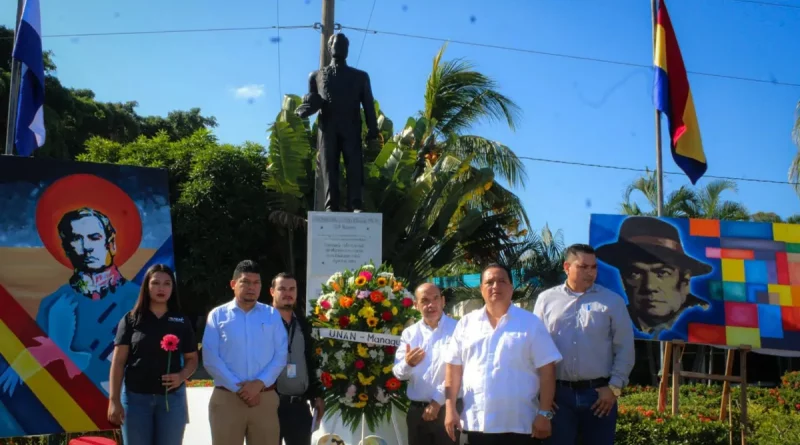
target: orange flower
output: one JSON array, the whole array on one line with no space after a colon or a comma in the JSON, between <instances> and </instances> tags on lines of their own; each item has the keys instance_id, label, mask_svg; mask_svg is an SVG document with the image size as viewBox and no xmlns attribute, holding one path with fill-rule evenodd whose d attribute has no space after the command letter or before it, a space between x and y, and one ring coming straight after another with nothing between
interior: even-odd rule
<instances>
[{"instance_id":1,"label":"orange flower","mask_svg":"<svg viewBox=\"0 0 800 445\"><path fill-rule=\"evenodd\" d=\"M338 301L339 301L340 306L344 307L342 308L347 308L351 307L353 303L353 299L349 297L345 296L341 296Z\"/></svg>"},{"instance_id":2,"label":"orange flower","mask_svg":"<svg viewBox=\"0 0 800 445\"><path fill-rule=\"evenodd\" d=\"M341 287L340 286L336 281L333 281L328 284L335 290L333 291L339 292L341 291Z\"/></svg>"},{"instance_id":3,"label":"orange flower","mask_svg":"<svg viewBox=\"0 0 800 445\"><path fill-rule=\"evenodd\" d=\"M324 313L320 313L318 316L319 320L323 322L327 322L328 320L328 319Z\"/></svg>"},{"instance_id":4,"label":"orange flower","mask_svg":"<svg viewBox=\"0 0 800 445\"><path fill-rule=\"evenodd\" d=\"M364 286L367 282L367 279L363 276L358 276L355 280L355 282L354 282L356 286L360 287Z\"/></svg>"},{"instance_id":5,"label":"orange flower","mask_svg":"<svg viewBox=\"0 0 800 445\"><path fill-rule=\"evenodd\" d=\"M386 286L387 282L387 279L384 277L379 277L377 280L377 284L379 287L383 287Z\"/></svg>"},{"instance_id":6,"label":"orange flower","mask_svg":"<svg viewBox=\"0 0 800 445\"><path fill-rule=\"evenodd\" d=\"M375 291L371 292L369 297L372 302L376 304L380 304L385 299L384 294L380 291Z\"/></svg>"},{"instance_id":7,"label":"orange flower","mask_svg":"<svg viewBox=\"0 0 800 445\"><path fill-rule=\"evenodd\" d=\"M321 355L323 351L321 347L317 347L316 349L316 353L317 355Z\"/></svg>"},{"instance_id":8,"label":"orange flower","mask_svg":"<svg viewBox=\"0 0 800 445\"><path fill-rule=\"evenodd\" d=\"M398 292L402 290L403 290L403 286L401 282L397 281L395 281L393 285L393 291Z\"/></svg>"},{"instance_id":9,"label":"orange flower","mask_svg":"<svg viewBox=\"0 0 800 445\"><path fill-rule=\"evenodd\" d=\"M391 377L386 381L385 386L387 389L391 391L395 391L399 389L401 385L401 383L397 378L393 377Z\"/></svg>"}]
</instances>

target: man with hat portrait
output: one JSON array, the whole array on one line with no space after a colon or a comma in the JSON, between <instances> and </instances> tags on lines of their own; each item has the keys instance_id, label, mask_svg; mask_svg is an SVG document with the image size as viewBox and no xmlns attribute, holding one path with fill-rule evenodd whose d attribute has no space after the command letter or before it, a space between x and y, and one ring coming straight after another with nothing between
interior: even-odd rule
<instances>
[{"instance_id":1,"label":"man with hat portrait","mask_svg":"<svg viewBox=\"0 0 800 445\"><path fill-rule=\"evenodd\" d=\"M707 310L708 302L691 293L690 280L694 277L705 275L712 271L712 266L687 255L684 251L678 230L671 224L658 218L637 216L625 219L619 231L618 241L600 246L597 250L597 257L604 262L618 269L628 300L628 310L634 326L641 334L636 337L658 339L662 332L670 330L681 314L688 309L696 307Z\"/></svg>"}]
</instances>

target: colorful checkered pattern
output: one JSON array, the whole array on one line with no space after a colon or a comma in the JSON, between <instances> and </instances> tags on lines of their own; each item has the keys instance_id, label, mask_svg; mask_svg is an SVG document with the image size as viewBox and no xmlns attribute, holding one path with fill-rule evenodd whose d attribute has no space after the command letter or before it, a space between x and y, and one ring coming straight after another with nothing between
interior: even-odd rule
<instances>
[{"instance_id":1,"label":"colorful checkered pattern","mask_svg":"<svg viewBox=\"0 0 800 445\"><path fill-rule=\"evenodd\" d=\"M688 327L688 341L695 343L735 346L748 345L754 348L762 348L786 350L800 350L800 225L774 223L759 223L693 219L689 221L689 232L692 237L719 239L707 244L720 247L705 247L705 255L709 262L721 265L721 280L708 281L707 297L714 301L722 301L724 305L724 324L689 322Z\"/></svg>"}]
</instances>

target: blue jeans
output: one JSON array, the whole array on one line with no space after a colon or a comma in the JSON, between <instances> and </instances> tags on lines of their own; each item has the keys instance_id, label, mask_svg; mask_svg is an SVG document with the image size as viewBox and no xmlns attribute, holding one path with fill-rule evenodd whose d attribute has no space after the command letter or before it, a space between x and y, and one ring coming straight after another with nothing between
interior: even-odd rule
<instances>
[{"instance_id":1,"label":"blue jeans","mask_svg":"<svg viewBox=\"0 0 800 445\"><path fill-rule=\"evenodd\" d=\"M607 416L601 417L595 416L591 407L600 397L595 389L574 390L568 387L556 385L555 401L558 407L552 420L552 436L545 441L545 445L576 445L579 434L582 439L582 445L614 445L618 405L616 403Z\"/></svg>"},{"instance_id":2,"label":"blue jeans","mask_svg":"<svg viewBox=\"0 0 800 445\"><path fill-rule=\"evenodd\" d=\"M123 423L121 427L124 445L181 445L183 440L184 432L188 419L188 409L185 385L165 397L165 394L147 394L135 393L123 388L121 400L124 411ZM166 401L167 397L169 401L169 411L166 410Z\"/></svg>"}]
</instances>

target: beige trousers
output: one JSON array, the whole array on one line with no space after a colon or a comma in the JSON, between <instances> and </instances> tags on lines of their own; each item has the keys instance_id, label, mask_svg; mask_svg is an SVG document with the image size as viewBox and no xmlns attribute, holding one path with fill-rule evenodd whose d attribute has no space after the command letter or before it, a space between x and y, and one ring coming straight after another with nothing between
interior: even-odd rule
<instances>
[{"instance_id":1,"label":"beige trousers","mask_svg":"<svg viewBox=\"0 0 800 445\"><path fill-rule=\"evenodd\" d=\"M209 420L213 445L243 445L245 438L247 445L280 445L280 435L278 415L279 398L274 390L260 393L260 404L251 408L234 393L220 388L214 388L209 404Z\"/></svg>"}]
</instances>

